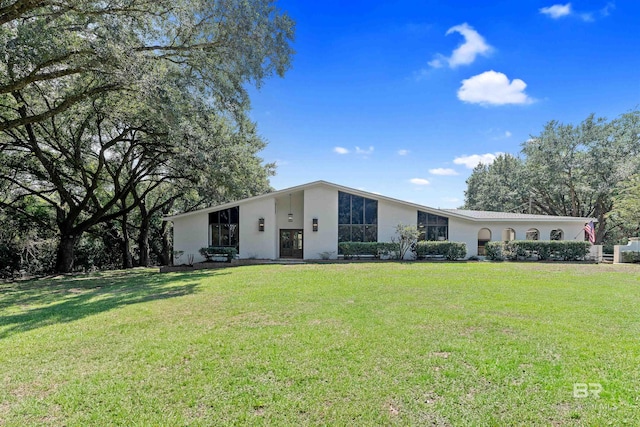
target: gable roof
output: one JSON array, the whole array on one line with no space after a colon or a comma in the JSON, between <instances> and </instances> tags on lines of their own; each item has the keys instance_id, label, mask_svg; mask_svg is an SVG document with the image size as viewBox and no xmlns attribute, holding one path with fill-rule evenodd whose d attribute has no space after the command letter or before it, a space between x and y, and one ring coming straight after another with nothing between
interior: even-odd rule
<instances>
[{"instance_id":1,"label":"gable roof","mask_svg":"<svg viewBox=\"0 0 640 427\"><path fill-rule=\"evenodd\" d=\"M471 221L476 221L491 222L508 220L523 221L527 220L548 221L577 221L587 222L595 219L589 218L566 217L560 216L532 215L500 212L477 211L454 209L438 209L401 200L378 194L352 188L321 180L283 189L231 202L202 209L169 216L163 218L164 221L171 221L175 219L198 214L204 214L245 204L251 202L267 198L274 197L304 190L312 187L323 186L365 197L377 200L382 200L410 207L429 213Z\"/></svg>"}]
</instances>

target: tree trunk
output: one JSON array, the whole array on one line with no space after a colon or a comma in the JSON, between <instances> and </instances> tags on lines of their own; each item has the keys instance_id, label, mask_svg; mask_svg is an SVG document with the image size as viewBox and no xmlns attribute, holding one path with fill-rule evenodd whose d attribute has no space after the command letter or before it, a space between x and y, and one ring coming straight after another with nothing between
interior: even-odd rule
<instances>
[{"instance_id":1,"label":"tree trunk","mask_svg":"<svg viewBox=\"0 0 640 427\"><path fill-rule=\"evenodd\" d=\"M173 265L173 261L172 248L169 237L170 233L168 225L168 222L163 222L161 229L162 243L162 260L164 265Z\"/></svg>"},{"instance_id":2,"label":"tree trunk","mask_svg":"<svg viewBox=\"0 0 640 427\"><path fill-rule=\"evenodd\" d=\"M76 235L63 233L59 242L57 251L55 271L61 273L69 273L73 271L74 261L74 254L75 246L81 235Z\"/></svg>"},{"instance_id":3,"label":"tree trunk","mask_svg":"<svg viewBox=\"0 0 640 427\"><path fill-rule=\"evenodd\" d=\"M149 228L150 224L147 218L143 217L140 224L139 234L138 238L139 260L139 265L145 267L149 266L150 262L149 255Z\"/></svg>"},{"instance_id":4,"label":"tree trunk","mask_svg":"<svg viewBox=\"0 0 640 427\"><path fill-rule=\"evenodd\" d=\"M606 233L606 217L604 213L599 213L597 217L598 221L595 231L595 244L602 244L604 237Z\"/></svg>"}]
</instances>

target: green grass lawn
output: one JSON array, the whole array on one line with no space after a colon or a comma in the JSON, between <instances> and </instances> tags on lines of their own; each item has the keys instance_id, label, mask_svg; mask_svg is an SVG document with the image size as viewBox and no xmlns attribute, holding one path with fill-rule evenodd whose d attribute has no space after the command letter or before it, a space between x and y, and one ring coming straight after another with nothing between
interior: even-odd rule
<instances>
[{"instance_id":1,"label":"green grass lawn","mask_svg":"<svg viewBox=\"0 0 640 427\"><path fill-rule=\"evenodd\" d=\"M149 270L66 277L0 285L0 425L306 425L622 425L640 425L640 269L633 266L515 263L355 263L349 264L272 265L162 274ZM576 383L602 389L598 397L588 394Z\"/></svg>"}]
</instances>

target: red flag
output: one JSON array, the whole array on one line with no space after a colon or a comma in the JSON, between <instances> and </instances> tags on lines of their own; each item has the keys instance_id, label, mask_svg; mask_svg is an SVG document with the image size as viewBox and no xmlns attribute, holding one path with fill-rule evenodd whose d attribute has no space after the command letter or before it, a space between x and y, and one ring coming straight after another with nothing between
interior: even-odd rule
<instances>
[{"instance_id":1,"label":"red flag","mask_svg":"<svg viewBox=\"0 0 640 427\"><path fill-rule=\"evenodd\" d=\"M596 238L595 233L595 229L593 221L589 221L591 222L585 224L584 229L588 236L589 241L591 244L595 244Z\"/></svg>"}]
</instances>

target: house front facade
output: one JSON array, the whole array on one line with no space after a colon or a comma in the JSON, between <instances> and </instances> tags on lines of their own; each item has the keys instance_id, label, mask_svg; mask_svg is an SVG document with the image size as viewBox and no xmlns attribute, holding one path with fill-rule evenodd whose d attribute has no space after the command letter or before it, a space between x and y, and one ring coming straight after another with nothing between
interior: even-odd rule
<instances>
[{"instance_id":1,"label":"house front facade","mask_svg":"<svg viewBox=\"0 0 640 427\"><path fill-rule=\"evenodd\" d=\"M178 256L189 254L197 262L205 260L198 251L203 247L214 246L237 247L240 259L275 259L285 258L318 259L327 256L337 258L339 241L364 241L391 242L398 224L417 226L421 239L460 242L466 243L468 257L484 254L484 246L488 241L526 240L584 240L583 226L591 218L581 218L448 209L436 209L322 181L310 183L205 209L163 218L173 223L174 251ZM175 264L183 263L185 259L174 259Z\"/></svg>"}]
</instances>

